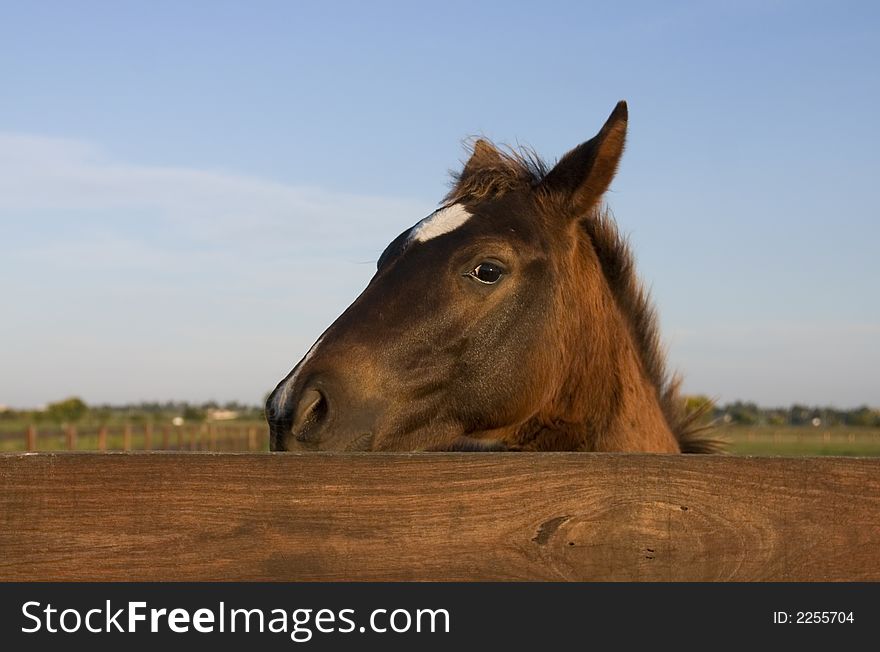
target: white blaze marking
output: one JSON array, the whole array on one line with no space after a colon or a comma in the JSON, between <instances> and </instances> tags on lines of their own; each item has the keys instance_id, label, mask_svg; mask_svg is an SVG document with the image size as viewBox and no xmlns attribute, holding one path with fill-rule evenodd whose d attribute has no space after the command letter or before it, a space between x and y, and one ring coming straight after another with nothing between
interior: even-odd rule
<instances>
[{"instance_id":1,"label":"white blaze marking","mask_svg":"<svg viewBox=\"0 0 880 652\"><path fill-rule=\"evenodd\" d=\"M425 242L431 239L452 231L463 225L472 215L460 204L453 205L440 209L418 223L411 229L409 241Z\"/></svg>"},{"instance_id":2,"label":"white blaze marking","mask_svg":"<svg viewBox=\"0 0 880 652\"><path fill-rule=\"evenodd\" d=\"M301 370L314 354L323 339L323 334L313 345L302 360L297 366L295 371L284 383L280 391L276 396L274 400L274 407L276 412L280 412L286 403L292 388Z\"/></svg>"}]
</instances>

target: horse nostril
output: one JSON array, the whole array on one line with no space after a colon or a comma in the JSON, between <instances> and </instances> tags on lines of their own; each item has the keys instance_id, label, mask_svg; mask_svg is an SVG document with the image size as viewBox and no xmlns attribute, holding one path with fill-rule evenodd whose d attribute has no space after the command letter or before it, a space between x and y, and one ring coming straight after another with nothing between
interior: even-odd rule
<instances>
[{"instance_id":1,"label":"horse nostril","mask_svg":"<svg viewBox=\"0 0 880 652\"><path fill-rule=\"evenodd\" d=\"M297 404L292 425L292 432L298 442L317 442L321 426L327 417L329 406L325 395L318 388L309 388L304 391Z\"/></svg>"}]
</instances>

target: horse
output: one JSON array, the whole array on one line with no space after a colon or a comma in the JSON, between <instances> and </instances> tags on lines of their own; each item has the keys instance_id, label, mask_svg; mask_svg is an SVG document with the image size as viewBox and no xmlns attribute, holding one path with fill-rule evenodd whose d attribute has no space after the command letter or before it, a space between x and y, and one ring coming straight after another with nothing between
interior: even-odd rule
<instances>
[{"instance_id":1,"label":"horse","mask_svg":"<svg viewBox=\"0 0 880 652\"><path fill-rule=\"evenodd\" d=\"M706 436L696 413L687 412L679 394L680 378L667 373L654 308L635 271L633 255L602 200L623 155L628 121L627 103L620 101L596 136L569 151L551 168L528 149L501 148L482 138L473 143L470 156L437 210L395 238L378 259L376 273L360 296L333 322L266 400L272 451L598 451L677 453L715 452L718 443Z\"/></svg>"}]
</instances>

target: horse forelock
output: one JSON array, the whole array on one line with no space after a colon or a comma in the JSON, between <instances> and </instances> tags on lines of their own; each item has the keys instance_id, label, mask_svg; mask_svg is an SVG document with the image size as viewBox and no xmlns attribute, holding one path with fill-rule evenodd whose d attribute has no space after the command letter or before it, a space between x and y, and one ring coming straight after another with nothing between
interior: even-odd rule
<instances>
[{"instance_id":1,"label":"horse forelock","mask_svg":"<svg viewBox=\"0 0 880 652\"><path fill-rule=\"evenodd\" d=\"M451 171L451 189L445 198L446 203L472 202L498 197L511 191L535 187L546 176L548 168L544 161L533 151L527 147L513 148L495 145L481 139L482 147L472 146L472 154L466 167L460 172Z\"/></svg>"}]
</instances>

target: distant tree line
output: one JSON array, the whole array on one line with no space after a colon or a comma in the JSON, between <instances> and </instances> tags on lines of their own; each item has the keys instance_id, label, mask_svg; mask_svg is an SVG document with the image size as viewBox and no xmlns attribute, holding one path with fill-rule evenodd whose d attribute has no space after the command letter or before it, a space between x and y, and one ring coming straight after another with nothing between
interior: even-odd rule
<instances>
[{"instance_id":1,"label":"distant tree line","mask_svg":"<svg viewBox=\"0 0 880 652\"><path fill-rule=\"evenodd\" d=\"M189 423L206 421L219 411L236 414L235 418L243 420L262 420L264 415L263 405L251 405L235 401L220 403L213 401L194 403L177 401L159 402L145 402L121 405L102 404L89 406L80 398L73 397L49 404L42 410L0 410L0 419L24 419L37 423L76 424L84 421L101 424L122 421L137 423L155 422L180 418ZM697 395L684 398L688 409L703 411L702 421L747 425L796 426L811 425L834 426L838 425L880 427L880 410L865 406L847 409L796 404L789 407L759 407L756 403L739 401L725 404L713 404L709 398Z\"/></svg>"},{"instance_id":2,"label":"distant tree line","mask_svg":"<svg viewBox=\"0 0 880 652\"><path fill-rule=\"evenodd\" d=\"M761 407L752 402L736 402L707 406L705 420L714 420L718 422L744 425L799 426L809 425L834 426L842 425L851 426L880 427L880 410L865 406L849 409L840 409L832 407L812 406L797 404L787 407ZM695 408L712 402L705 396L691 396L686 399L689 408Z\"/></svg>"},{"instance_id":3,"label":"distant tree line","mask_svg":"<svg viewBox=\"0 0 880 652\"><path fill-rule=\"evenodd\" d=\"M155 402L145 402L119 405L101 404L89 406L80 397L72 397L48 404L43 410L20 410L6 409L0 412L0 420L25 420L39 424L74 425L84 422L102 424L121 421L136 423L156 422L174 419L178 417L189 423L206 421L219 411L236 414L235 419L248 420L260 420L264 418L263 406L258 406L232 401L221 403L214 401L195 403L179 401Z\"/></svg>"}]
</instances>

